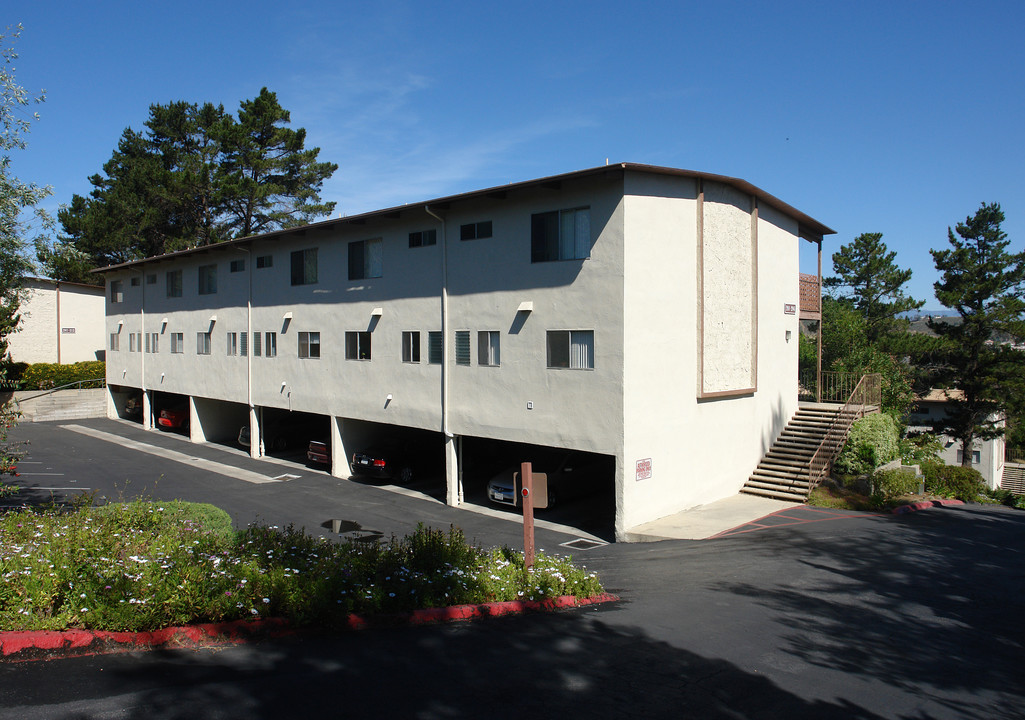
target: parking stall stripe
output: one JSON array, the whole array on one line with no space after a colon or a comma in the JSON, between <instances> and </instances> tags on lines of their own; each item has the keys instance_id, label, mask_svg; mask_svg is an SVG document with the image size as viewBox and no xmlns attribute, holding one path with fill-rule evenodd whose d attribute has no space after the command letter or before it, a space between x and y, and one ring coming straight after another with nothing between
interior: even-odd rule
<instances>
[{"instance_id":1,"label":"parking stall stripe","mask_svg":"<svg viewBox=\"0 0 1025 720\"><path fill-rule=\"evenodd\" d=\"M62 425L61 428L126 447L141 452L171 460L193 467L254 484L261 484L281 482L281 480L243 469L186 454L131 440L121 436L77 425Z\"/></svg>"}]
</instances>

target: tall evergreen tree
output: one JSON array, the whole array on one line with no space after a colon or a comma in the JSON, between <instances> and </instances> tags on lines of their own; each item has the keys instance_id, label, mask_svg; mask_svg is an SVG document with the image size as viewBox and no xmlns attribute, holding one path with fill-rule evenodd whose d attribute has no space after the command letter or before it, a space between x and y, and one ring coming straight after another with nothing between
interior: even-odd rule
<instances>
[{"instance_id":1,"label":"tall evergreen tree","mask_svg":"<svg viewBox=\"0 0 1025 720\"><path fill-rule=\"evenodd\" d=\"M925 301L917 301L905 295L903 288L910 279L913 271L899 268L895 263L896 251L887 251L887 245L882 241L882 233L862 233L850 243L842 246L832 257L835 276L824 279L823 286L837 291L835 295L850 301L855 309L864 317L868 342L874 344L897 327L899 314L922 307Z\"/></svg>"},{"instance_id":2,"label":"tall evergreen tree","mask_svg":"<svg viewBox=\"0 0 1025 720\"><path fill-rule=\"evenodd\" d=\"M321 201L319 194L324 181L338 168L334 163L317 162L319 148L305 149L305 129L288 129L289 113L280 106L274 93L263 88L257 98L241 102L238 121L220 105L179 102L152 105L143 133L126 128L111 159L103 166L103 173L90 177L93 188L88 198L77 196L58 214L64 233L53 243L37 243L37 258L52 278L79 281L90 266L104 266L309 222L332 211L335 203Z\"/></svg>"},{"instance_id":3,"label":"tall evergreen tree","mask_svg":"<svg viewBox=\"0 0 1025 720\"><path fill-rule=\"evenodd\" d=\"M940 381L961 391L948 405L947 415L938 429L960 440L962 447L962 465L970 468L974 440L999 437L1004 431L999 414L1008 407L1009 399L1019 388L1025 368L1025 354L999 339L1022 340L1025 336L1025 253L1008 252L1009 240L1001 228L1004 216L999 204L983 204L975 214L948 231L949 249L930 251L942 279L935 284L936 298L946 306L956 310L962 319L959 325L929 321L931 329L947 341L945 362L940 371Z\"/></svg>"}]
</instances>

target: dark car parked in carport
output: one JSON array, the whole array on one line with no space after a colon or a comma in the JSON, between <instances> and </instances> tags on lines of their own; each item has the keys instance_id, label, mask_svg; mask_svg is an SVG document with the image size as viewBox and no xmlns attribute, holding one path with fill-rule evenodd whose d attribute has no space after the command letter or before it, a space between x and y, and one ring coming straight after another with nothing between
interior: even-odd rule
<instances>
[{"instance_id":1,"label":"dark car parked in carport","mask_svg":"<svg viewBox=\"0 0 1025 720\"><path fill-rule=\"evenodd\" d=\"M603 479L608 477L610 466L609 460L602 456L574 451L545 450L539 452L525 453L524 459L530 461L534 472L547 474L547 509L551 509L573 497L585 495L600 487ZM503 470L490 479L487 488L488 498L494 502L507 505L517 505L514 484L514 474L520 472L520 466L516 465Z\"/></svg>"},{"instance_id":2,"label":"dark car parked in carport","mask_svg":"<svg viewBox=\"0 0 1025 720\"><path fill-rule=\"evenodd\" d=\"M406 448L396 445L389 446L385 445L372 447L352 453L350 468L353 475L390 480L402 483L408 483L412 480L414 472L410 455Z\"/></svg>"}]
</instances>

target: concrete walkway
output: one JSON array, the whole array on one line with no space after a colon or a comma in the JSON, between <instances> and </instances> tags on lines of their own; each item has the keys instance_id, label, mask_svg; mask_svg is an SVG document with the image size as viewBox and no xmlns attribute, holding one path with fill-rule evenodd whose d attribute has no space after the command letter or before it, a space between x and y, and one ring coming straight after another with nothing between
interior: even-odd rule
<instances>
[{"instance_id":1,"label":"concrete walkway","mask_svg":"<svg viewBox=\"0 0 1025 720\"><path fill-rule=\"evenodd\" d=\"M670 539L705 539L779 511L800 506L796 503L744 494L739 494L715 502L693 508L631 528L626 533L628 542L651 542Z\"/></svg>"}]
</instances>

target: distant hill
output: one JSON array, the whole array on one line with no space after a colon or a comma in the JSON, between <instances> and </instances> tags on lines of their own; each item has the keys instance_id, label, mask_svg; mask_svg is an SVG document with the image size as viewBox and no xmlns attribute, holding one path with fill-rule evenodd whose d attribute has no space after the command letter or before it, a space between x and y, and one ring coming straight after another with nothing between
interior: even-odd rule
<instances>
[{"instance_id":1,"label":"distant hill","mask_svg":"<svg viewBox=\"0 0 1025 720\"><path fill-rule=\"evenodd\" d=\"M910 320L909 332L927 334L933 336L937 335L928 325L928 321L931 317L923 314L920 318ZM962 323L962 318L958 315L952 316L932 316L932 319L936 322L945 324L958 325Z\"/></svg>"}]
</instances>

